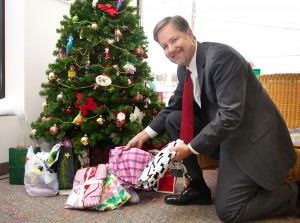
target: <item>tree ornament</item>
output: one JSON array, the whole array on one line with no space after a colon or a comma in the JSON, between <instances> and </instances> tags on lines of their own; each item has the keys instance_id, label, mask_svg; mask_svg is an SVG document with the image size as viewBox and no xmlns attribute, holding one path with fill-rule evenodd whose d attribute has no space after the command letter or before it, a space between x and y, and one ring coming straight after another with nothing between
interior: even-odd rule
<instances>
[{"instance_id":1,"label":"tree ornament","mask_svg":"<svg viewBox=\"0 0 300 223\"><path fill-rule=\"evenodd\" d=\"M142 113L136 105L135 108L134 113L132 113L130 114L130 118L128 118L132 121L130 122L136 122L140 124L142 124L142 119L144 118L145 114L143 111Z\"/></svg>"},{"instance_id":2,"label":"tree ornament","mask_svg":"<svg viewBox=\"0 0 300 223\"><path fill-rule=\"evenodd\" d=\"M73 45L74 37L71 35L69 35L68 38L68 40L66 48L66 55L69 56L70 54L70 49Z\"/></svg>"},{"instance_id":3,"label":"tree ornament","mask_svg":"<svg viewBox=\"0 0 300 223\"><path fill-rule=\"evenodd\" d=\"M78 156L78 160L80 161L80 165L81 167L79 168L83 169L81 168L86 168L90 166L89 150L88 148L84 148L80 153ZM83 142L82 144L84 145ZM82 138L84 138L83 136Z\"/></svg>"},{"instance_id":4,"label":"tree ornament","mask_svg":"<svg viewBox=\"0 0 300 223\"><path fill-rule=\"evenodd\" d=\"M105 50L105 58L106 60L110 60L110 54L109 49L109 45L106 45Z\"/></svg>"},{"instance_id":5,"label":"tree ornament","mask_svg":"<svg viewBox=\"0 0 300 223\"><path fill-rule=\"evenodd\" d=\"M44 102L42 105L42 106L44 110L48 108L48 106L47 102Z\"/></svg>"},{"instance_id":6,"label":"tree ornament","mask_svg":"<svg viewBox=\"0 0 300 223\"><path fill-rule=\"evenodd\" d=\"M118 27L115 29L114 35L115 39L115 40L119 42L119 41L122 36L122 34Z\"/></svg>"},{"instance_id":7,"label":"tree ornament","mask_svg":"<svg viewBox=\"0 0 300 223\"><path fill-rule=\"evenodd\" d=\"M151 113L152 113L152 116L156 116L158 113L156 109L153 109Z\"/></svg>"},{"instance_id":8,"label":"tree ornament","mask_svg":"<svg viewBox=\"0 0 300 223\"><path fill-rule=\"evenodd\" d=\"M135 68L133 63L127 62L126 63L123 67L124 70L126 74L134 74L136 70L136 68Z\"/></svg>"},{"instance_id":9,"label":"tree ornament","mask_svg":"<svg viewBox=\"0 0 300 223\"><path fill-rule=\"evenodd\" d=\"M102 116L101 114L100 116L96 121L98 124L102 126L103 124L104 126L105 120Z\"/></svg>"},{"instance_id":10,"label":"tree ornament","mask_svg":"<svg viewBox=\"0 0 300 223\"><path fill-rule=\"evenodd\" d=\"M138 57L142 57L144 55L144 51L139 45L135 50L135 55L140 56Z\"/></svg>"},{"instance_id":11,"label":"tree ornament","mask_svg":"<svg viewBox=\"0 0 300 223\"><path fill-rule=\"evenodd\" d=\"M46 123L47 122L51 119L51 115L46 115L48 116L44 116L41 120L42 123Z\"/></svg>"},{"instance_id":12,"label":"tree ornament","mask_svg":"<svg viewBox=\"0 0 300 223\"><path fill-rule=\"evenodd\" d=\"M110 85L111 85L112 81L111 80L107 75L107 74L102 73L104 74L97 76L95 80L97 84L101 86L106 87Z\"/></svg>"},{"instance_id":13,"label":"tree ornament","mask_svg":"<svg viewBox=\"0 0 300 223\"><path fill-rule=\"evenodd\" d=\"M91 27L93 30L97 30L98 28L98 27L97 23L92 23Z\"/></svg>"},{"instance_id":14,"label":"tree ornament","mask_svg":"<svg viewBox=\"0 0 300 223\"><path fill-rule=\"evenodd\" d=\"M86 63L86 64L85 68L88 69L90 69L90 64L92 63L88 60Z\"/></svg>"},{"instance_id":15,"label":"tree ornament","mask_svg":"<svg viewBox=\"0 0 300 223\"><path fill-rule=\"evenodd\" d=\"M59 48L58 51L57 57L60 58L66 57L65 56L65 54L61 48Z\"/></svg>"},{"instance_id":16,"label":"tree ornament","mask_svg":"<svg viewBox=\"0 0 300 223\"><path fill-rule=\"evenodd\" d=\"M79 38L80 39L82 40L83 38L83 29L80 29Z\"/></svg>"},{"instance_id":17,"label":"tree ornament","mask_svg":"<svg viewBox=\"0 0 300 223\"><path fill-rule=\"evenodd\" d=\"M110 4L98 4L98 8L103 11L107 11L111 16L115 16L117 13L117 11L115 7Z\"/></svg>"},{"instance_id":18,"label":"tree ornament","mask_svg":"<svg viewBox=\"0 0 300 223\"><path fill-rule=\"evenodd\" d=\"M85 98L83 102L82 103L81 97L82 99L83 95L82 93L77 93L77 99L78 99L74 104L77 109L79 109L82 115L82 116L86 116L88 112L88 111L92 111L97 108L98 108L98 105L94 102L94 98Z\"/></svg>"},{"instance_id":19,"label":"tree ornament","mask_svg":"<svg viewBox=\"0 0 300 223\"><path fill-rule=\"evenodd\" d=\"M50 127L49 131L52 136L56 136L58 132L59 129L56 125L56 123L54 126Z\"/></svg>"},{"instance_id":20,"label":"tree ornament","mask_svg":"<svg viewBox=\"0 0 300 223\"><path fill-rule=\"evenodd\" d=\"M72 22L75 23L79 21L79 18L77 14L72 18Z\"/></svg>"},{"instance_id":21,"label":"tree ornament","mask_svg":"<svg viewBox=\"0 0 300 223\"><path fill-rule=\"evenodd\" d=\"M134 101L138 103L142 102L143 98L143 97L138 91L137 94L134 98Z\"/></svg>"},{"instance_id":22,"label":"tree ornament","mask_svg":"<svg viewBox=\"0 0 300 223\"><path fill-rule=\"evenodd\" d=\"M57 79L57 75L53 72L50 72L48 76L48 79L51 81L55 81Z\"/></svg>"},{"instance_id":23,"label":"tree ornament","mask_svg":"<svg viewBox=\"0 0 300 223\"><path fill-rule=\"evenodd\" d=\"M148 108L149 104L151 104L151 101L149 97L148 96L145 100L145 106L143 107Z\"/></svg>"},{"instance_id":24,"label":"tree ornament","mask_svg":"<svg viewBox=\"0 0 300 223\"><path fill-rule=\"evenodd\" d=\"M75 68L72 64L70 67L70 70L68 72L68 76L69 80L74 80L76 77L76 73Z\"/></svg>"},{"instance_id":25,"label":"tree ornament","mask_svg":"<svg viewBox=\"0 0 300 223\"><path fill-rule=\"evenodd\" d=\"M117 10L118 12L121 7L123 2L123 0L118 0L117 6Z\"/></svg>"},{"instance_id":26,"label":"tree ornament","mask_svg":"<svg viewBox=\"0 0 300 223\"><path fill-rule=\"evenodd\" d=\"M128 79L128 85L130 85L134 83L133 79L134 78L130 77Z\"/></svg>"},{"instance_id":27,"label":"tree ornament","mask_svg":"<svg viewBox=\"0 0 300 223\"><path fill-rule=\"evenodd\" d=\"M34 136L36 134L37 130L38 129L32 129L31 131L31 135Z\"/></svg>"},{"instance_id":28,"label":"tree ornament","mask_svg":"<svg viewBox=\"0 0 300 223\"><path fill-rule=\"evenodd\" d=\"M59 94L58 93L57 100L59 101L63 101L67 98L66 97L62 92Z\"/></svg>"},{"instance_id":29,"label":"tree ornament","mask_svg":"<svg viewBox=\"0 0 300 223\"><path fill-rule=\"evenodd\" d=\"M71 114L72 112L71 106L70 108L69 106L66 110L67 115L68 114Z\"/></svg>"},{"instance_id":30,"label":"tree ornament","mask_svg":"<svg viewBox=\"0 0 300 223\"><path fill-rule=\"evenodd\" d=\"M87 146L89 143L89 139L86 134L81 138L81 144L85 146Z\"/></svg>"},{"instance_id":31,"label":"tree ornament","mask_svg":"<svg viewBox=\"0 0 300 223\"><path fill-rule=\"evenodd\" d=\"M93 0L92 5L93 7L97 7L96 6L98 2L98 0Z\"/></svg>"},{"instance_id":32,"label":"tree ornament","mask_svg":"<svg viewBox=\"0 0 300 223\"><path fill-rule=\"evenodd\" d=\"M124 130L123 129L126 125L126 121L125 121L127 110L125 110L125 111L117 113L115 112L114 114L116 118L116 124L120 131Z\"/></svg>"},{"instance_id":33,"label":"tree ornament","mask_svg":"<svg viewBox=\"0 0 300 223\"><path fill-rule=\"evenodd\" d=\"M80 111L79 114L74 118L73 123L77 125L82 125L84 122L85 121L83 116L82 115Z\"/></svg>"}]
</instances>

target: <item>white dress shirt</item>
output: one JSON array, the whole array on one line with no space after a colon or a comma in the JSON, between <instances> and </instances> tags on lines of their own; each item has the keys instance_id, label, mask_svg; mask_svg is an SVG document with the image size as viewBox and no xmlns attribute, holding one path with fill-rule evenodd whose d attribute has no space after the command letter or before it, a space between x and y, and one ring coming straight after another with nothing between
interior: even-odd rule
<instances>
[{"instance_id":1,"label":"white dress shirt","mask_svg":"<svg viewBox=\"0 0 300 223\"><path fill-rule=\"evenodd\" d=\"M201 91L198 79L197 66L196 67L197 43L196 45L196 49L189 66L186 68L189 69L191 72L191 77L193 85L193 91L194 99L201 109L201 101L200 99ZM152 138L153 138L158 135L157 134L155 131L148 126L145 129L146 133ZM195 154L200 154L194 150L191 146L190 144L188 145L191 151Z\"/></svg>"}]
</instances>

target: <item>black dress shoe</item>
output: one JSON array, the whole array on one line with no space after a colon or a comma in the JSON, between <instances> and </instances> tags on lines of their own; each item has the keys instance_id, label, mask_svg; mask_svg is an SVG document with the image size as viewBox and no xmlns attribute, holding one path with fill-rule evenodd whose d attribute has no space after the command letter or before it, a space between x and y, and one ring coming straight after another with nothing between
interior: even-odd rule
<instances>
[{"instance_id":1,"label":"black dress shoe","mask_svg":"<svg viewBox=\"0 0 300 223\"><path fill-rule=\"evenodd\" d=\"M172 195L166 196L164 200L166 204L173 205L182 205L195 204L204 205L211 204L212 202L211 193L210 189L204 190L206 191L199 191L194 188L190 186L186 188L178 195Z\"/></svg>"}]
</instances>

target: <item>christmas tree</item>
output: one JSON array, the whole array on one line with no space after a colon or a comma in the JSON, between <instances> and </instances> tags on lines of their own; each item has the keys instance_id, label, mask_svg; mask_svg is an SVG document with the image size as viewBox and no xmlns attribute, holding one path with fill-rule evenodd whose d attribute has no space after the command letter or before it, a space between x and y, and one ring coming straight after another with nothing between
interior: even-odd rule
<instances>
[{"instance_id":1,"label":"christmas tree","mask_svg":"<svg viewBox=\"0 0 300 223\"><path fill-rule=\"evenodd\" d=\"M95 148L105 151L120 145L125 145L130 139L147 126L164 105L158 98L157 94L149 86L149 82L153 80L150 68L146 61L148 43L142 27L139 26L139 16L136 12L138 8L129 5L129 0L97 0L76 0L70 7L69 16L64 15L60 27L57 31L60 35L53 53L56 58L55 62L48 65L46 73L48 77L48 82L41 85L40 95L46 98L39 118L31 124L33 130L31 136L35 139L43 139L48 142L57 142L68 139L72 142L75 154L79 155L83 150ZM158 146L166 140L165 135L154 139L149 143Z\"/></svg>"}]
</instances>

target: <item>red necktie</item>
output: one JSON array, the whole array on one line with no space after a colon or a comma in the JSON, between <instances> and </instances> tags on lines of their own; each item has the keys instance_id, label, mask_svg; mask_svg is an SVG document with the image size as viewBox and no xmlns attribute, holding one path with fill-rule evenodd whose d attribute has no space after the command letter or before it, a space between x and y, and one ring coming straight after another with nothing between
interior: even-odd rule
<instances>
[{"instance_id":1,"label":"red necktie","mask_svg":"<svg viewBox=\"0 0 300 223\"><path fill-rule=\"evenodd\" d=\"M192 81L190 76L191 72L187 68L186 73L186 79L185 81L183 94L182 101L182 117L181 124L180 139L182 139L187 145L193 138L193 131L194 133L193 122L194 118L193 113L193 86Z\"/></svg>"}]
</instances>

